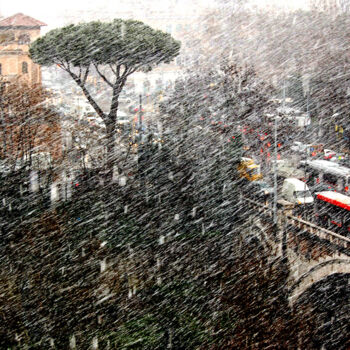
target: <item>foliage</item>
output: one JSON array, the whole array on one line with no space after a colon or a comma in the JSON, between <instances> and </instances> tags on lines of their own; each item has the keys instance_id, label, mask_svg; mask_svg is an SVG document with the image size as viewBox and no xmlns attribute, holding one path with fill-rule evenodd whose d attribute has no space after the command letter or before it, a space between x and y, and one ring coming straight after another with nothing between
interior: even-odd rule
<instances>
[{"instance_id":1,"label":"foliage","mask_svg":"<svg viewBox=\"0 0 350 350\"><path fill-rule=\"evenodd\" d=\"M167 347L178 349L261 349L275 348L293 349L298 335L307 348L311 343L307 336L310 327L301 315L292 315L287 302L286 281L288 271L283 261L269 262L269 253L257 239L249 239L241 223L242 217L234 218L235 206L230 209L230 217L216 223L217 231L195 231L189 216L176 227L178 234L168 236L162 245L158 239L166 227L172 225L171 206L167 204L168 216L163 214L156 217L151 204L145 198L123 194L116 190L98 187L76 194L73 200L41 215L20 220L16 217L7 218L18 226L11 225L11 231L2 242L0 258L2 262L0 301L1 333L1 346L14 347L32 344L32 348L48 347L50 336L54 339L57 348L68 348L69 337L75 334L78 348L88 348L96 335L102 349L108 346L124 349L163 349ZM207 211L205 225L216 218L214 214ZM100 272L100 261L106 261L106 271ZM235 221L230 230L226 226L228 219ZM124 204L129 204L128 213L124 212ZM220 200L220 196L214 196L214 200ZM16 341L16 332L21 339Z\"/></svg>"},{"instance_id":2,"label":"foliage","mask_svg":"<svg viewBox=\"0 0 350 350\"><path fill-rule=\"evenodd\" d=\"M347 112L349 105L349 83L347 73L349 66L349 24L350 18L347 1L331 3L317 0L313 2L312 11L281 11L249 10L241 6L234 9L228 14L226 7L213 9L204 20L206 29L193 38L193 45L202 61L200 66L211 67L219 63L223 57L229 60L246 62L249 66L253 66L260 76L274 84L276 91L273 97L283 98L283 91L293 100L292 105L305 112L309 110L311 114L320 124L328 138L332 133L328 123L334 113L339 113L343 120L342 125L347 128ZM222 21L212 21L218 16ZM337 140L330 139L329 144Z\"/></svg>"},{"instance_id":3,"label":"foliage","mask_svg":"<svg viewBox=\"0 0 350 350\"><path fill-rule=\"evenodd\" d=\"M47 91L40 86L36 85L29 85L20 81L15 81L2 88L0 99L1 118L0 123L0 157L5 160L10 168L14 168L16 160L25 160L31 164L33 154L38 152L49 151L54 159L60 157L61 146L59 138L60 129L58 114L51 108L47 106L45 102L49 95Z\"/></svg>"},{"instance_id":4,"label":"foliage","mask_svg":"<svg viewBox=\"0 0 350 350\"><path fill-rule=\"evenodd\" d=\"M111 184L104 186L82 184L70 201L28 217L7 217L11 223L2 223L4 237L0 253L3 271L0 275L0 336L1 346L48 346L49 338L53 338L58 349L68 348L70 337L75 334L78 348L90 348L93 337L98 337L99 345L125 349L293 349L299 340L298 317L292 314L288 306L286 285L288 270L285 261L269 261L271 251L258 238L249 236L246 209L238 199L236 164L242 155L242 141L237 135L238 127L247 122L259 124L261 115L270 108L271 87L260 80L252 68L239 65L223 65L221 70L191 76L179 82L161 107L165 141L161 148L149 141L138 148L138 170L135 182L122 187ZM71 42L79 27L85 34L100 24L73 26L54 32L67 34L72 51L82 46L89 53L84 41ZM83 56L71 57L71 63L85 69L88 63ZM103 50L96 53L95 61L107 63Z\"/></svg>"},{"instance_id":5,"label":"foliage","mask_svg":"<svg viewBox=\"0 0 350 350\"><path fill-rule=\"evenodd\" d=\"M179 47L179 43L173 40L170 35L159 30L155 30L139 21L116 19L109 23L97 22L97 21L75 25L71 25L61 28L52 30L32 44L30 50L31 57L39 64L44 65L64 65L65 69L69 70L68 63L76 67L85 67L111 64L116 66L117 70L124 66L127 71L124 77L141 68L147 70L162 62L169 63L178 53Z\"/></svg>"},{"instance_id":6,"label":"foliage","mask_svg":"<svg viewBox=\"0 0 350 350\"><path fill-rule=\"evenodd\" d=\"M243 64L235 63L223 63L221 68L217 71L208 71L205 75L201 72L196 74L190 75L183 81L179 80L176 85L173 95L168 97L162 105L163 111L173 116L182 116L185 120L190 122L189 126L193 128L193 125L206 126L217 123L222 124L222 129L226 124L231 132L236 133L238 126L249 120L260 123L261 113L268 111L271 106L270 99L274 92L272 86L264 82L257 74L252 67Z\"/></svg>"},{"instance_id":7,"label":"foliage","mask_svg":"<svg viewBox=\"0 0 350 350\"><path fill-rule=\"evenodd\" d=\"M107 165L109 177L111 179L113 165L115 161L115 136L119 96L124 87L129 76L137 71L148 71L160 63L168 63L179 54L180 43L174 40L170 35L159 30L155 30L140 21L116 19L110 23L92 22L75 25L71 25L61 28L52 30L42 37L38 38L30 47L30 56L36 63L44 65L57 65L69 74L70 76L82 90L88 101L105 124L106 128ZM112 92L109 112L103 111L92 94L87 87L87 79L93 70Z\"/></svg>"},{"instance_id":8,"label":"foliage","mask_svg":"<svg viewBox=\"0 0 350 350\"><path fill-rule=\"evenodd\" d=\"M159 347L160 340L164 335L159 326L159 323L150 315L146 315L138 319L128 321L122 324L117 331L112 333L113 334L108 335L108 340L110 340L111 345L119 349L158 349Z\"/></svg>"},{"instance_id":9,"label":"foliage","mask_svg":"<svg viewBox=\"0 0 350 350\"><path fill-rule=\"evenodd\" d=\"M169 207L162 200L162 207L168 208L174 215L178 214L180 218L179 226L186 227L191 227L190 222L195 222L197 231L202 224L202 229L208 226L213 231L229 232L232 228L230 217L233 211L231 206L237 203L238 193L237 189L238 183L237 165L243 152L241 139L238 135L240 127L247 123L259 125L261 121L261 115L270 108L269 94L272 89L256 76L255 72L251 68L239 65L226 66L224 63L220 71L209 71L205 74L195 73L177 81L173 92L169 93L161 105L163 130L166 148L160 149L148 163L149 167L157 170L150 179L153 183L154 193L162 193L171 192L172 196L169 200ZM165 172L161 178L172 179L163 187L159 187L159 170L153 165L160 162ZM225 223L225 228L219 223Z\"/></svg>"}]
</instances>

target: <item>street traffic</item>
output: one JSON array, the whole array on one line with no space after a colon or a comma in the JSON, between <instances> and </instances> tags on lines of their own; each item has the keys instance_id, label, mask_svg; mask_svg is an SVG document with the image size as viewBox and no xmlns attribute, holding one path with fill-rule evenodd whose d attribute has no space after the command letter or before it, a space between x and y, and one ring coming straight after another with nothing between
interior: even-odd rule
<instances>
[{"instance_id":1,"label":"street traffic","mask_svg":"<svg viewBox=\"0 0 350 350\"><path fill-rule=\"evenodd\" d=\"M274 202L282 199L294 205L293 214L305 220L310 221L317 225L350 238L350 197L349 193L350 179L350 167L347 167L348 161L348 156L321 146L314 146L295 141L288 150L284 149L284 158L279 157L274 159L272 155L270 160L262 166L258 162L259 157L242 157L238 169L239 175L244 182L242 193L249 198L259 201L272 208Z\"/></svg>"}]
</instances>

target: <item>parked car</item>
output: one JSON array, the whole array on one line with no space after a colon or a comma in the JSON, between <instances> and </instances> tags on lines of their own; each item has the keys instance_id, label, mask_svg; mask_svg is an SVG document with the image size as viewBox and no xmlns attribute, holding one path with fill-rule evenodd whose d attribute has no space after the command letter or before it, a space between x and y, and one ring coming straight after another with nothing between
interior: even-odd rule
<instances>
[{"instance_id":1,"label":"parked car","mask_svg":"<svg viewBox=\"0 0 350 350\"><path fill-rule=\"evenodd\" d=\"M301 143L303 142L295 141L294 140L293 144L290 149L295 152L299 152L303 144Z\"/></svg>"},{"instance_id":2,"label":"parked car","mask_svg":"<svg viewBox=\"0 0 350 350\"><path fill-rule=\"evenodd\" d=\"M344 154L340 153L336 153L331 159L328 159L333 162L339 163L339 164L344 162L346 160L346 156Z\"/></svg>"},{"instance_id":3,"label":"parked car","mask_svg":"<svg viewBox=\"0 0 350 350\"><path fill-rule=\"evenodd\" d=\"M310 152L310 147L312 147L312 144L303 144L303 143L298 141L294 141L293 145L291 146L291 150L298 153Z\"/></svg>"},{"instance_id":4,"label":"parked car","mask_svg":"<svg viewBox=\"0 0 350 350\"><path fill-rule=\"evenodd\" d=\"M291 146L291 150L294 152L306 155L307 156L313 157L323 154L323 144L302 144L304 143L298 141L294 141L293 145Z\"/></svg>"},{"instance_id":5,"label":"parked car","mask_svg":"<svg viewBox=\"0 0 350 350\"><path fill-rule=\"evenodd\" d=\"M312 204L314 200L308 187L306 183L296 178L288 178L284 180L281 193L283 199L294 204L300 204L304 205L308 204Z\"/></svg>"},{"instance_id":6,"label":"parked car","mask_svg":"<svg viewBox=\"0 0 350 350\"><path fill-rule=\"evenodd\" d=\"M332 150L328 149L324 149L324 159L330 159L336 155L336 152Z\"/></svg>"}]
</instances>

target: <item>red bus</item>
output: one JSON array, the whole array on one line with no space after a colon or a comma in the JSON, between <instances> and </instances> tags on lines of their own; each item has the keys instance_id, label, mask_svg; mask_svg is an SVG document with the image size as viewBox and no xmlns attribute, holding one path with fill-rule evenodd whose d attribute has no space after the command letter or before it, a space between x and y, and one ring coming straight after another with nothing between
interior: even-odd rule
<instances>
[{"instance_id":1,"label":"red bus","mask_svg":"<svg viewBox=\"0 0 350 350\"><path fill-rule=\"evenodd\" d=\"M320 226L335 232L342 235L346 237L350 237L350 197L340 193L332 191L325 191L317 193L315 203L315 213L316 223Z\"/></svg>"}]
</instances>

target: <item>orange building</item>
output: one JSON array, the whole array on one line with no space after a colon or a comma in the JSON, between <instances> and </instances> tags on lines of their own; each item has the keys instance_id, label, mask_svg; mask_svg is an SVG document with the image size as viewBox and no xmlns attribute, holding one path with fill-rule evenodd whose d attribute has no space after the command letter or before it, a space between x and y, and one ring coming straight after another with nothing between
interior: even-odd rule
<instances>
[{"instance_id":1,"label":"orange building","mask_svg":"<svg viewBox=\"0 0 350 350\"><path fill-rule=\"evenodd\" d=\"M46 24L23 14L19 13L10 17L0 20L0 108L1 112L0 135L0 158L16 160L26 158L33 153L50 153L54 160L58 160L62 157L61 127L54 113L50 108L46 108L47 95L41 84L41 67L33 62L29 56L29 45L40 36L40 28Z\"/></svg>"},{"instance_id":2,"label":"orange building","mask_svg":"<svg viewBox=\"0 0 350 350\"><path fill-rule=\"evenodd\" d=\"M29 44L40 36L40 30L42 26L46 26L46 24L31 17L25 15L21 13L18 13L10 17L0 20L0 70L1 80L6 81L12 81L19 78L24 80L30 84L41 84L41 71L40 66L34 63L29 57Z\"/></svg>"}]
</instances>

